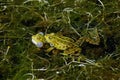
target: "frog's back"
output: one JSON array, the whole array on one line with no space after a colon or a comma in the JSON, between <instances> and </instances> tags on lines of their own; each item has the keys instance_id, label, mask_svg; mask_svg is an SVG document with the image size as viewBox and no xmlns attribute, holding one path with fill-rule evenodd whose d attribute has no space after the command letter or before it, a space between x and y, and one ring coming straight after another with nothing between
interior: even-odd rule
<instances>
[{"instance_id":1,"label":"frog's back","mask_svg":"<svg viewBox=\"0 0 120 80\"><path fill-rule=\"evenodd\" d=\"M74 40L68 37L60 35L59 38L61 38L63 40L71 42L74 42ZM57 36L57 35L56 34L56 36Z\"/></svg>"},{"instance_id":2,"label":"frog's back","mask_svg":"<svg viewBox=\"0 0 120 80\"><path fill-rule=\"evenodd\" d=\"M47 42L53 45L56 49L65 50L70 47L74 46L73 42L74 44L74 40L73 40L70 38L64 36L53 34L55 33L50 33L52 34L46 34L45 37Z\"/></svg>"}]
</instances>

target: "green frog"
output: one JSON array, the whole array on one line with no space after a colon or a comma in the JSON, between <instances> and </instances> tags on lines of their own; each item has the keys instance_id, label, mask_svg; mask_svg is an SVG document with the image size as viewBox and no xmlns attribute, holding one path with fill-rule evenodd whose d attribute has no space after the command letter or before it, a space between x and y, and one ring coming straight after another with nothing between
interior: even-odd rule
<instances>
[{"instance_id":1,"label":"green frog","mask_svg":"<svg viewBox=\"0 0 120 80\"><path fill-rule=\"evenodd\" d=\"M80 53L81 51L81 47L80 49L79 45L76 44L74 40L68 37L61 35L60 35L56 33L52 33L43 35L41 32L37 34L32 36L32 41L36 46L40 48L43 47L44 43L49 43L51 47L52 48L50 48L46 51L50 51L55 48L59 50L62 50L64 55L73 54L74 55L75 53L75 55Z\"/></svg>"},{"instance_id":2,"label":"green frog","mask_svg":"<svg viewBox=\"0 0 120 80\"><path fill-rule=\"evenodd\" d=\"M49 43L51 47L46 50L48 52L49 52L55 48L58 50L60 50L64 51L63 54L65 55L69 54L73 54L74 55L76 53L80 53L81 51L81 50L80 46L85 42L87 42L94 45L99 45L100 41L100 39L97 28L90 28L89 30L85 31L84 32L84 36L80 37L76 42L72 39L68 37L55 33L45 34L45 35L41 32L40 32L37 34L32 36L32 41L36 46L40 48L43 47L44 43Z\"/></svg>"}]
</instances>

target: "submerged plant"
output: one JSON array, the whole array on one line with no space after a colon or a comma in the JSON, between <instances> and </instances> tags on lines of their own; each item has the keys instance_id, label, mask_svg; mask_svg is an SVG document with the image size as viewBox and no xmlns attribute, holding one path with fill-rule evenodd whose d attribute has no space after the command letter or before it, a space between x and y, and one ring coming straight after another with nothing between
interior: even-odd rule
<instances>
[{"instance_id":1,"label":"submerged plant","mask_svg":"<svg viewBox=\"0 0 120 80\"><path fill-rule=\"evenodd\" d=\"M119 15L120 17L119 9L120 9L119 5L120 1L118 0L110 0L109 2L105 0L90 0L92 1L84 0L72 0L74 1L66 0L11 0L0 1L0 80L35 80L39 79L46 80L84 80L88 79L91 80L116 80L120 79L120 48L119 44L120 44L119 38L120 28L120 22ZM78 45L77 49L81 49L81 55L85 56L85 60L83 57L61 55L62 51L57 48L48 50L49 52L46 51L50 46L48 41L43 47L39 49L34 45L32 44L31 37L39 32L43 32L45 35L49 34L54 33L58 35L56 41L60 40L64 43ZM74 49L68 49L67 52L74 51ZM62 44L60 42L59 46Z\"/></svg>"}]
</instances>

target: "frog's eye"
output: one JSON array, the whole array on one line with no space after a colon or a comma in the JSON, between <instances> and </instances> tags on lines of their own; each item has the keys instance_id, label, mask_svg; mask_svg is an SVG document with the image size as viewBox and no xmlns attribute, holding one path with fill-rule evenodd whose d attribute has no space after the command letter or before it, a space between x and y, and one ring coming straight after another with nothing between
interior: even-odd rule
<instances>
[{"instance_id":1,"label":"frog's eye","mask_svg":"<svg viewBox=\"0 0 120 80\"><path fill-rule=\"evenodd\" d=\"M40 40L42 38L38 36L38 37L35 38L38 40Z\"/></svg>"},{"instance_id":2,"label":"frog's eye","mask_svg":"<svg viewBox=\"0 0 120 80\"><path fill-rule=\"evenodd\" d=\"M37 34L44 35L44 33L42 32L40 32Z\"/></svg>"}]
</instances>

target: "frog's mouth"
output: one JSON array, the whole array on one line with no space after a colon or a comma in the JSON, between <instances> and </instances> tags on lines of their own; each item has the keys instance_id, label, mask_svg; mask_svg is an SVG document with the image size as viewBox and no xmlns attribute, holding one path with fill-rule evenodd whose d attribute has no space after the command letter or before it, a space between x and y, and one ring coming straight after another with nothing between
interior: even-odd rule
<instances>
[{"instance_id":1,"label":"frog's mouth","mask_svg":"<svg viewBox=\"0 0 120 80\"><path fill-rule=\"evenodd\" d=\"M33 38L32 40L33 44L34 44L39 48L43 47L43 42L36 42Z\"/></svg>"}]
</instances>

